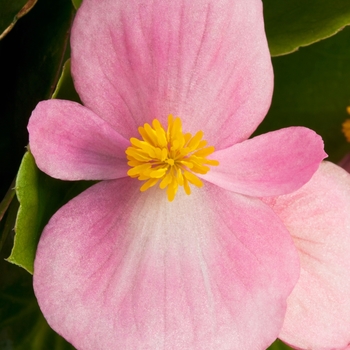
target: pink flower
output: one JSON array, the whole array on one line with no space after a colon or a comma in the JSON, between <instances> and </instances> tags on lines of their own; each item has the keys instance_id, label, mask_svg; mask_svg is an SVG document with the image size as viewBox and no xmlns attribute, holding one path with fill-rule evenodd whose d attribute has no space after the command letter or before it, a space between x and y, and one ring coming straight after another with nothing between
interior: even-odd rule
<instances>
[{"instance_id":1,"label":"pink flower","mask_svg":"<svg viewBox=\"0 0 350 350\"><path fill-rule=\"evenodd\" d=\"M286 300L298 280L300 270L298 254L288 231L281 221L283 214L277 205L279 201L264 203L259 197L287 195L307 183L325 156L321 138L309 129L298 127L283 129L247 140L262 120L269 106L273 87L273 75L263 24L261 0L197 0L174 2L155 0L84 0L75 20L72 32L72 75L84 106L69 101L55 100L40 102L29 121L30 147L39 168L54 177L66 180L94 179L102 181L88 189L59 210L44 229L37 251L34 276L34 288L41 308L50 325L79 349L221 349L266 349L280 333L286 310ZM178 122L171 122L167 133L168 115L180 116L184 131L195 135L193 141L183 133ZM201 142L202 130L209 145ZM167 187L167 194L158 187Z\"/></svg>"},{"instance_id":2,"label":"pink flower","mask_svg":"<svg viewBox=\"0 0 350 350\"><path fill-rule=\"evenodd\" d=\"M324 162L309 182L300 189L293 193L275 198L264 199L280 217L291 234L300 256L301 272L298 282L288 300L288 306L283 327L279 337L287 343L298 349L327 350L341 350L350 349L350 303L350 177L348 173L339 167L329 162Z\"/></svg>"}]
</instances>

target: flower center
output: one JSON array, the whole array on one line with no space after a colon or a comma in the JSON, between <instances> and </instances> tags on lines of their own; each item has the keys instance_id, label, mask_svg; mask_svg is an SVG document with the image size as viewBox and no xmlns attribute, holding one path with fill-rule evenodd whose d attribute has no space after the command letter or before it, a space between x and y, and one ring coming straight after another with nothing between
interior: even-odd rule
<instances>
[{"instance_id":1,"label":"flower center","mask_svg":"<svg viewBox=\"0 0 350 350\"><path fill-rule=\"evenodd\" d=\"M191 194L190 183L198 187L202 187L204 183L193 173L206 174L210 169L208 165L215 166L219 165L219 161L207 159L207 157L214 152L215 148L211 146L206 147L207 143L203 138L203 131L199 131L193 136L189 133L182 133L182 124L180 118L169 115L168 120L168 126L166 130L157 119L153 119L152 126L146 123L143 127L139 127L138 130L143 139L130 138L131 146L126 149L128 164L132 168L126 173L133 178L137 178L142 181L146 181L140 188L141 191L145 191L159 182L159 187L163 189L167 188L167 194L169 202L173 200L177 192L179 186L183 186L187 195Z\"/></svg>"}]
</instances>

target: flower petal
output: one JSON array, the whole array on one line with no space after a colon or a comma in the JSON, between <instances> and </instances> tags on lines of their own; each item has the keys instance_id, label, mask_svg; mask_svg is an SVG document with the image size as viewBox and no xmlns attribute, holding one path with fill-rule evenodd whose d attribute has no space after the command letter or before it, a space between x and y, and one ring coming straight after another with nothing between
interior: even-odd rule
<instances>
[{"instance_id":1,"label":"flower petal","mask_svg":"<svg viewBox=\"0 0 350 350\"><path fill-rule=\"evenodd\" d=\"M296 286L288 300L288 307L284 325L280 337L284 341L300 349L326 350L333 349L344 349L350 342L350 175L332 163L324 162L309 182L299 190L291 194L266 200L280 217L291 233L301 259L301 276Z\"/></svg>"},{"instance_id":2,"label":"flower petal","mask_svg":"<svg viewBox=\"0 0 350 350\"><path fill-rule=\"evenodd\" d=\"M228 190L252 196L269 196L285 194L296 190L308 181L317 169L321 161L327 156L323 149L323 142L320 136L310 129L299 127L290 127L258 136L226 149L213 153L211 158L219 161L219 166L213 167L206 175L197 175L204 179Z\"/></svg>"},{"instance_id":3,"label":"flower petal","mask_svg":"<svg viewBox=\"0 0 350 350\"><path fill-rule=\"evenodd\" d=\"M208 183L203 189L195 189L189 197L181 191L174 202L168 202L164 191L154 187L141 194L139 190L139 182L131 178L101 182L93 186L60 209L45 228L39 244L35 262L34 287L41 308L50 325L76 347L83 350L128 349L182 349L219 350L265 349L277 336L283 321L287 297L299 277L299 265L296 251L288 232L270 208L259 200L228 192Z\"/></svg>"},{"instance_id":4,"label":"flower petal","mask_svg":"<svg viewBox=\"0 0 350 350\"><path fill-rule=\"evenodd\" d=\"M130 143L103 120L86 108L74 102L59 100L41 101L32 113L28 126L30 147L39 168L50 176L64 180L88 180L113 179L127 176L128 168L125 150Z\"/></svg>"},{"instance_id":5,"label":"flower petal","mask_svg":"<svg viewBox=\"0 0 350 350\"><path fill-rule=\"evenodd\" d=\"M265 115L270 104L273 86L273 75L270 56L265 36L261 0L199 0L183 1L143 0L85 0L77 13L72 32L72 72L77 90L84 104L111 124L127 138L137 135L137 127L156 118L165 124L169 114L182 117L185 132L195 133L204 126L205 139L220 150L250 136Z\"/></svg>"}]
</instances>

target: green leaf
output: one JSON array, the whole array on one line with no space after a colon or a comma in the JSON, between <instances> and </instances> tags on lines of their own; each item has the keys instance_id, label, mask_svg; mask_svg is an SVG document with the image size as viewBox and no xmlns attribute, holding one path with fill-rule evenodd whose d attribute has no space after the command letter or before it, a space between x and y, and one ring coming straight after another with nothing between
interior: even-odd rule
<instances>
[{"instance_id":1,"label":"green leaf","mask_svg":"<svg viewBox=\"0 0 350 350\"><path fill-rule=\"evenodd\" d=\"M350 26L346 28L333 37L300 50L290 55L273 58L273 63L275 74L275 89L271 108L267 116L256 132L263 133L289 126L299 125L306 126L314 130L322 136L325 142L325 148L330 160L338 162L346 153L350 152L350 147L341 131L343 121L350 116L346 113L346 107L350 105Z\"/></svg>"},{"instance_id":2,"label":"green leaf","mask_svg":"<svg viewBox=\"0 0 350 350\"><path fill-rule=\"evenodd\" d=\"M78 9L80 6L82 2L82 0L72 0L73 6L74 4L75 9Z\"/></svg>"},{"instance_id":3,"label":"green leaf","mask_svg":"<svg viewBox=\"0 0 350 350\"><path fill-rule=\"evenodd\" d=\"M287 350L291 349L291 348L278 339L266 350Z\"/></svg>"},{"instance_id":4,"label":"green leaf","mask_svg":"<svg viewBox=\"0 0 350 350\"><path fill-rule=\"evenodd\" d=\"M68 59L65 63L63 67L62 73L58 82L56 89L51 97L54 98L69 100L81 103L81 102L80 98L75 89L73 81L71 74L71 70L70 59Z\"/></svg>"},{"instance_id":5,"label":"green leaf","mask_svg":"<svg viewBox=\"0 0 350 350\"><path fill-rule=\"evenodd\" d=\"M39 206L40 196L46 195L44 193L40 194L40 189L45 189L45 183L40 184L40 180L45 181L45 178L41 179L39 170L36 168L34 160L31 154L27 152L24 157L17 177L16 186L16 191L18 199L20 203L20 207L17 218L16 227L16 233L13 250L8 260L24 268L31 273L33 272L33 263L37 245L40 235L42 211Z\"/></svg>"},{"instance_id":6,"label":"green leaf","mask_svg":"<svg viewBox=\"0 0 350 350\"><path fill-rule=\"evenodd\" d=\"M32 9L35 4L36 4L37 0L0 0L0 7L1 11L0 18L0 40L4 38L10 31L14 26L19 18L23 17L26 14Z\"/></svg>"},{"instance_id":7,"label":"green leaf","mask_svg":"<svg viewBox=\"0 0 350 350\"><path fill-rule=\"evenodd\" d=\"M0 43L0 72L1 110L0 143L0 164L5 165L1 167L0 199L3 197L16 174L28 141L27 125L31 112L39 101L50 98L59 78L67 50L71 23L75 11L70 0L44 0L38 2L30 12L20 20L9 34ZM22 0L7 0L8 3L17 4ZM0 14L3 8L0 5Z\"/></svg>"},{"instance_id":8,"label":"green leaf","mask_svg":"<svg viewBox=\"0 0 350 350\"><path fill-rule=\"evenodd\" d=\"M16 184L16 191L20 206L18 213L15 229L16 234L13 249L10 256L7 260L22 267L33 274L33 266L36 249L42 231L52 215L63 205L71 199L93 184L95 182L89 181L74 181L70 182L53 179L39 170L36 165L32 154L28 151L23 158L18 174Z\"/></svg>"},{"instance_id":9,"label":"green leaf","mask_svg":"<svg viewBox=\"0 0 350 350\"><path fill-rule=\"evenodd\" d=\"M302 46L306 46L331 36L335 34L345 26L350 24L350 5L349 0L338 0L334 1L324 0L294 0L290 1L272 0L263 0L264 6L264 10L265 26L271 54L273 56L283 55L294 51Z\"/></svg>"}]
</instances>

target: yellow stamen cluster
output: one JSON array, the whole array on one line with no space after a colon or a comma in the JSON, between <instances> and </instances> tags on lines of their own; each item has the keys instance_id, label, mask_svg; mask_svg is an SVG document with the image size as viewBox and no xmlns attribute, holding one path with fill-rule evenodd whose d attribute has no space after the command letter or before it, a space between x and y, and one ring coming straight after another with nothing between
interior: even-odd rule
<instances>
[{"instance_id":1,"label":"yellow stamen cluster","mask_svg":"<svg viewBox=\"0 0 350 350\"><path fill-rule=\"evenodd\" d=\"M206 147L207 142L202 140L203 132L199 130L194 137L189 133L182 133L182 124L180 118L169 115L168 120L168 127L166 131L157 119L153 119L152 126L146 123L143 127L139 127L138 130L143 139L130 138L131 146L126 151L129 166L131 167L127 174L133 178L137 178L142 181L146 181L140 188L141 191L145 191L159 182L159 187L163 189L167 188L167 194L169 202L173 200L177 192L179 186L183 186L187 195L191 194L190 183L198 187L202 187L204 183L193 173L206 174L210 169L208 165L215 166L219 164L218 161L208 159L206 158L216 150L212 146Z\"/></svg>"},{"instance_id":2,"label":"yellow stamen cluster","mask_svg":"<svg viewBox=\"0 0 350 350\"><path fill-rule=\"evenodd\" d=\"M342 125L342 131L347 141L350 142L350 119L346 119L344 123ZM346 108L348 109L347 110L348 114L350 114L350 106Z\"/></svg>"}]
</instances>

